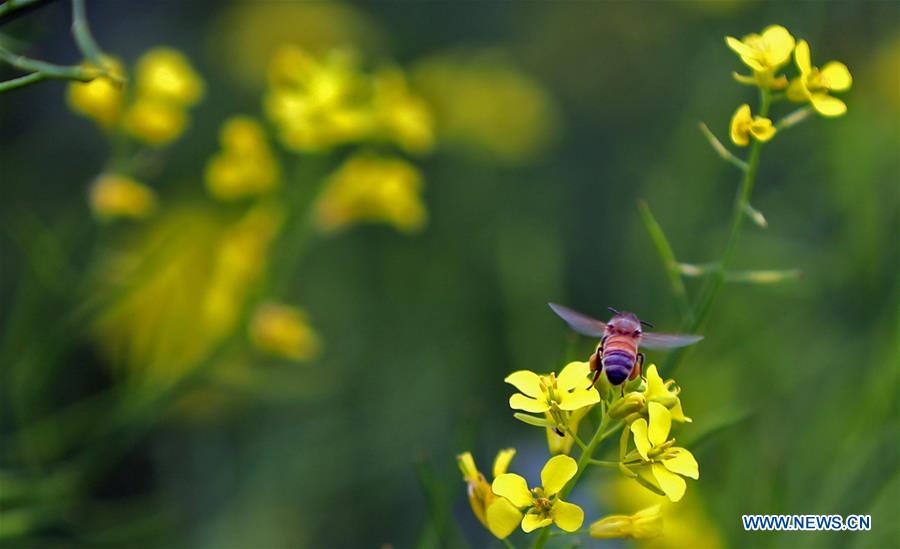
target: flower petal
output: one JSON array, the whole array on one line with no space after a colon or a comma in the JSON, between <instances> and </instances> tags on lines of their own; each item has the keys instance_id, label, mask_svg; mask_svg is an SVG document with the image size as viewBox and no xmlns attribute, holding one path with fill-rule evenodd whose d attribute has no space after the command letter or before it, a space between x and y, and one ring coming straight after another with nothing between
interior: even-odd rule
<instances>
[{"instance_id":1,"label":"flower petal","mask_svg":"<svg viewBox=\"0 0 900 549\"><path fill-rule=\"evenodd\" d=\"M683 496L686 489L686 483L683 478L669 471L662 464L656 463L652 463L652 472L660 487L672 502L678 502Z\"/></svg>"},{"instance_id":2,"label":"flower petal","mask_svg":"<svg viewBox=\"0 0 900 549\"><path fill-rule=\"evenodd\" d=\"M577 473L577 462L572 458L565 455L557 455L548 460L541 472L542 485L546 496L551 496L559 492L566 484Z\"/></svg>"},{"instance_id":3,"label":"flower petal","mask_svg":"<svg viewBox=\"0 0 900 549\"><path fill-rule=\"evenodd\" d=\"M525 515L521 523L522 529L524 532L528 533L540 528L546 527L552 523L552 518L543 518L539 515L534 513L530 513Z\"/></svg>"},{"instance_id":4,"label":"flower petal","mask_svg":"<svg viewBox=\"0 0 900 549\"><path fill-rule=\"evenodd\" d=\"M648 437L648 426L647 421L643 418L639 418L632 422L631 428L634 438L635 446L642 457L645 461L649 461L648 453L651 448L651 444Z\"/></svg>"},{"instance_id":5,"label":"flower petal","mask_svg":"<svg viewBox=\"0 0 900 549\"><path fill-rule=\"evenodd\" d=\"M766 55L767 61L770 67L775 68L785 63L789 58L795 46L795 41L793 37L783 26L777 25L772 25L763 30L762 37L769 48Z\"/></svg>"},{"instance_id":6,"label":"flower petal","mask_svg":"<svg viewBox=\"0 0 900 549\"><path fill-rule=\"evenodd\" d=\"M847 109L846 104L841 100L823 93L812 93L810 99L812 104L816 111L825 116L832 117L843 115Z\"/></svg>"},{"instance_id":7,"label":"flower petal","mask_svg":"<svg viewBox=\"0 0 900 549\"><path fill-rule=\"evenodd\" d=\"M492 471L492 476L495 478L507 472L510 463L516 453L515 448L508 448L499 451L494 461Z\"/></svg>"},{"instance_id":8,"label":"flower petal","mask_svg":"<svg viewBox=\"0 0 900 549\"><path fill-rule=\"evenodd\" d=\"M579 529L583 523L584 519L584 511L578 506L558 499L553 505L550 511L550 515L554 523L563 530L569 532L573 532Z\"/></svg>"},{"instance_id":9,"label":"flower petal","mask_svg":"<svg viewBox=\"0 0 900 549\"><path fill-rule=\"evenodd\" d=\"M466 452L457 456L458 465L463 475L464 479L470 482L474 482L477 481L480 474L475 464L473 456L470 452Z\"/></svg>"},{"instance_id":10,"label":"flower petal","mask_svg":"<svg viewBox=\"0 0 900 549\"><path fill-rule=\"evenodd\" d=\"M670 411L673 420L681 422L690 423L692 422L692 418L686 416L683 411L682 405L680 399L678 399L674 407Z\"/></svg>"},{"instance_id":11,"label":"flower petal","mask_svg":"<svg viewBox=\"0 0 900 549\"><path fill-rule=\"evenodd\" d=\"M597 389L593 387L589 389L584 389L576 390L570 393L560 393L560 401L559 406L562 410L571 411L586 407L600 402L601 398Z\"/></svg>"},{"instance_id":12,"label":"flower petal","mask_svg":"<svg viewBox=\"0 0 900 549\"><path fill-rule=\"evenodd\" d=\"M667 396L669 392L668 392L655 364L651 364L646 372L647 386L645 393L645 397L649 400L653 399L654 397Z\"/></svg>"},{"instance_id":13,"label":"flower petal","mask_svg":"<svg viewBox=\"0 0 900 549\"><path fill-rule=\"evenodd\" d=\"M805 102L809 100L809 93L807 89L803 84L802 79L804 77L798 77L791 80L786 93L788 99L794 102Z\"/></svg>"},{"instance_id":14,"label":"flower petal","mask_svg":"<svg viewBox=\"0 0 900 549\"><path fill-rule=\"evenodd\" d=\"M562 369L557 378L557 386L560 391L565 392L569 392L576 389L583 389L589 386L591 382L586 378L590 373L590 366L588 362L579 362L575 361L569 363Z\"/></svg>"},{"instance_id":15,"label":"flower petal","mask_svg":"<svg viewBox=\"0 0 900 549\"><path fill-rule=\"evenodd\" d=\"M492 534L499 539L503 539L510 535L522 521L524 515L505 498L497 498L488 508L486 514L487 525Z\"/></svg>"},{"instance_id":16,"label":"flower petal","mask_svg":"<svg viewBox=\"0 0 900 549\"><path fill-rule=\"evenodd\" d=\"M796 45L794 52L795 60L797 66L803 77L811 71L811 64L810 49L807 40L800 40Z\"/></svg>"},{"instance_id":17,"label":"flower petal","mask_svg":"<svg viewBox=\"0 0 900 549\"><path fill-rule=\"evenodd\" d=\"M520 393L514 393L509 400L509 404L512 409L522 410L527 412L536 413L546 412L549 408L546 402L547 401L530 398Z\"/></svg>"},{"instance_id":18,"label":"flower petal","mask_svg":"<svg viewBox=\"0 0 900 549\"><path fill-rule=\"evenodd\" d=\"M693 455L687 450L683 448L677 447L669 450L672 456L663 461L664 466L670 471L685 476L695 479L699 479L699 469L698 464Z\"/></svg>"},{"instance_id":19,"label":"flower petal","mask_svg":"<svg viewBox=\"0 0 900 549\"><path fill-rule=\"evenodd\" d=\"M742 104L735 112L732 117L730 125L730 136L733 143L739 146L745 146L749 144L749 139L748 126L752 118L749 104Z\"/></svg>"},{"instance_id":20,"label":"flower petal","mask_svg":"<svg viewBox=\"0 0 900 549\"><path fill-rule=\"evenodd\" d=\"M756 117L750 126L750 132L759 141L765 142L771 139L775 135L776 130L771 120L767 118Z\"/></svg>"},{"instance_id":21,"label":"flower petal","mask_svg":"<svg viewBox=\"0 0 900 549\"><path fill-rule=\"evenodd\" d=\"M510 374L503 380L507 383L511 384L524 394L534 398L538 398L542 396L543 392L541 389L541 378L536 373L526 370L520 370Z\"/></svg>"},{"instance_id":22,"label":"flower petal","mask_svg":"<svg viewBox=\"0 0 900 549\"><path fill-rule=\"evenodd\" d=\"M852 83L852 77L847 67L842 62L832 61L824 65L821 71L821 75L827 82L829 89L836 91L843 91L849 89Z\"/></svg>"},{"instance_id":23,"label":"flower petal","mask_svg":"<svg viewBox=\"0 0 900 549\"><path fill-rule=\"evenodd\" d=\"M655 446L659 446L666 442L671 428L671 414L664 406L656 402L648 402L649 424L648 438L651 444Z\"/></svg>"},{"instance_id":24,"label":"flower petal","mask_svg":"<svg viewBox=\"0 0 900 549\"><path fill-rule=\"evenodd\" d=\"M510 473L506 473L498 476L494 479L491 487L494 494L506 498L515 506L519 508L530 506L533 500L532 495L528 488L526 480L522 477L518 475Z\"/></svg>"}]
</instances>

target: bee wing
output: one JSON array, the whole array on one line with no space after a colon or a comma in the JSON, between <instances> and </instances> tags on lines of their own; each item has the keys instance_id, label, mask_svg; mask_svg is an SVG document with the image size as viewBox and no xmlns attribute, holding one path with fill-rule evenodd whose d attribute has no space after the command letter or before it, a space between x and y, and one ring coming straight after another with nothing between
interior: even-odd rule
<instances>
[{"instance_id":1,"label":"bee wing","mask_svg":"<svg viewBox=\"0 0 900 549\"><path fill-rule=\"evenodd\" d=\"M702 340L704 336L645 332L641 335L640 344L641 346L652 349L669 349L687 346Z\"/></svg>"},{"instance_id":2,"label":"bee wing","mask_svg":"<svg viewBox=\"0 0 900 549\"><path fill-rule=\"evenodd\" d=\"M575 331L583 335L594 337L602 337L605 333L606 325L605 323L577 312L564 306L553 303L549 303L550 308L571 327Z\"/></svg>"}]
</instances>

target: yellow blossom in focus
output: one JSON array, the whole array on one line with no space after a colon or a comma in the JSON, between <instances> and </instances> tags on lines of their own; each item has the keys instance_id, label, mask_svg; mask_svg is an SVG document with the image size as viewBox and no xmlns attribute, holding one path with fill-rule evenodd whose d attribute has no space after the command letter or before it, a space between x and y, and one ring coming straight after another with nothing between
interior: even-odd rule
<instances>
[{"instance_id":1,"label":"yellow blossom in focus","mask_svg":"<svg viewBox=\"0 0 900 549\"><path fill-rule=\"evenodd\" d=\"M185 56L176 50L164 47L159 47L148 51L138 60L135 71L135 76L138 95L166 101L183 106L192 106L202 98L204 91L204 83Z\"/></svg>"},{"instance_id":2,"label":"yellow blossom in focus","mask_svg":"<svg viewBox=\"0 0 900 549\"><path fill-rule=\"evenodd\" d=\"M266 114L278 129L281 141L289 149L303 152L327 150L335 146L359 140L370 133L373 122L370 110L366 104L366 82L357 69L354 57L345 51L338 50L320 58L311 55L300 48L287 46L278 50L271 61L269 74L270 88L264 100Z\"/></svg>"},{"instance_id":3,"label":"yellow blossom in focus","mask_svg":"<svg viewBox=\"0 0 900 549\"><path fill-rule=\"evenodd\" d=\"M501 509L492 508L488 510L488 521L505 530L520 523L523 531L527 533L554 524L568 532L574 532L580 528L584 519L584 512L579 506L560 500L559 493L577 472L577 463L570 456L558 455L549 459L541 471L542 486L530 489L525 479L519 475L508 473L497 476L491 486L494 494L508 500L515 508L515 513L509 513L507 508L502 510L504 514L500 515Z\"/></svg>"},{"instance_id":4,"label":"yellow blossom in focus","mask_svg":"<svg viewBox=\"0 0 900 549\"><path fill-rule=\"evenodd\" d=\"M771 139L775 135L776 130L771 120L764 117L753 117L751 113L751 107L747 104L742 104L735 112L731 120L730 129L730 136L733 143L740 146L747 146L750 142L751 136L760 141L765 142Z\"/></svg>"},{"instance_id":5,"label":"yellow blossom in focus","mask_svg":"<svg viewBox=\"0 0 900 549\"><path fill-rule=\"evenodd\" d=\"M467 486L467 493L471 508L477 519L496 537L500 539L506 538L518 525L518 521L512 523L511 528L508 521L496 521L492 524L488 522L489 511L493 506L497 506L489 512L493 518L518 515L518 511L506 499L495 496L485 477L477 468L470 452L466 452L457 456L457 462ZM493 465L492 474L494 478L506 473L509 465L516 452L512 447L498 452Z\"/></svg>"},{"instance_id":6,"label":"yellow blossom in focus","mask_svg":"<svg viewBox=\"0 0 900 549\"><path fill-rule=\"evenodd\" d=\"M545 412L545 419L546 423L545 432L549 453L553 455L570 453L575 440L571 433L577 433L580 422L587 414L591 409L590 405L570 412L562 412L560 415L565 418L565 424L568 429L562 429L562 436L551 412Z\"/></svg>"},{"instance_id":7,"label":"yellow blossom in focus","mask_svg":"<svg viewBox=\"0 0 900 549\"><path fill-rule=\"evenodd\" d=\"M227 120L221 131L220 138L223 150L211 158L206 167L205 176L207 187L214 196L223 200L232 200L262 194L272 190L278 186L279 168L267 142L263 127L254 118L238 116Z\"/></svg>"},{"instance_id":8,"label":"yellow blossom in focus","mask_svg":"<svg viewBox=\"0 0 900 549\"><path fill-rule=\"evenodd\" d=\"M596 538L627 538L641 540L656 538L663 534L663 518L660 511L662 506L658 504L641 510L633 515L611 515L590 524L590 536Z\"/></svg>"},{"instance_id":9,"label":"yellow blossom in focus","mask_svg":"<svg viewBox=\"0 0 900 549\"><path fill-rule=\"evenodd\" d=\"M128 218L137 219L144 218L152 214L156 206L156 196L152 189L129 177L117 174L108 173L100 175L90 188L89 198L91 209L97 217L103 220L110 220L118 218Z\"/></svg>"},{"instance_id":10,"label":"yellow blossom in focus","mask_svg":"<svg viewBox=\"0 0 900 549\"><path fill-rule=\"evenodd\" d=\"M671 426L671 414L663 405L656 402L649 402L648 406L649 422L642 417L632 422L630 428L641 464L649 467L659 487L671 501L676 502L682 498L686 489L686 483L680 475L695 479L699 479L699 471L697 462L689 451L680 447L674 447L674 439L669 441L668 437Z\"/></svg>"},{"instance_id":11,"label":"yellow blossom in focus","mask_svg":"<svg viewBox=\"0 0 900 549\"><path fill-rule=\"evenodd\" d=\"M794 48L795 40L785 28L779 25L770 25L760 34L750 34L739 40L731 36L726 37L726 42L729 47L738 54L743 62L754 71L754 76L745 76L735 73L734 78L740 82L757 85L762 88L779 90L787 87L787 79L783 76L775 76L776 71L787 63Z\"/></svg>"},{"instance_id":12,"label":"yellow blossom in focus","mask_svg":"<svg viewBox=\"0 0 900 549\"><path fill-rule=\"evenodd\" d=\"M304 312L297 308L279 304L267 303L258 307L254 313L250 325L250 339L255 346L263 351L295 361L303 361L311 359L318 353L320 345L318 336L309 324Z\"/></svg>"},{"instance_id":13,"label":"yellow blossom in focus","mask_svg":"<svg viewBox=\"0 0 900 549\"><path fill-rule=\"evenodd\" d=\"M402 70L393 68L380 70L374 77L373 107L377 121L378 131L386 138L395 142L407 152L416 153L429 151L433 146L435 141L433 116L425 101L410 90Z\"/></svg>"},{"instance_id":14,"label":"yellow blossom in focus","mask_svg":"<svg viewBox=\"0 0 900 549\"><path fill-rule=\"evenodd\" d=\"M568 431L575 432L579 421L589 408L601 400L599 392L589 382L590 365L586 362L570 362L560 373L558 377L553 373L544 376L525 370L514 372L503 380L515 387L522 393L513 394L509 400L510 407L515 410L522 410L526 412L544 414L546 420L525 414L515 414L516 418L527 423L546 427L554 432L561 438L568 436ZM553 444L548 433L548 444L552 453L567 451L571 448L571 441L562 441L558 444Z\"/></svg>"},{"instance_id":15,"label":"yellow blossom in focus","mask_svg":"<svg viewBox=\"0 0 900 549\"><path fill-rule=\"evenodd\" d=\"M421 198L422 179L418 170L406 161L398 158L387 158L362 154L350 158L330 176L315 206L316 223L320 230L333 231L345 228L357 222L368 221L389 223L400 231L410 232L420 229L426 221L426 211Z\"/></svg>"},{"instance_id":16,"label":"yellow blossom in focus","mask_svg":"<svg viewBox=\"0 0 900 549\"><path fill-rule=\"evenodd\" d=\"M125 100L125 91L124 86L118 84L106 77L102 76L88 82L70 82L67 89L67 100L71 109L92 119L103 128L108 129L116 125L121 116ZM122 64L117 59L105 58L106 69L115 74L124 75ZM85 62L84 67L90 69L95 68L90 64Z\"/></svg>"},{"instance_id":17,"label":"yellow blossom in focus","mask_svg":"<svg viewBox=\"0 0 900 549\"><path fill-rule=\"evenodd\" d=\"M852 84L852 77L846 65L837 61L831 61L825 64L822 69L812 66L809 45L804 39L798 43L794 53L796 64L800 72L800 76L792 80L786 94L790 100L798 102L810 102L814 109L822 115L832 117L843 115L847 109L846 104L841 100L830 95L829 92L842 92L848 90Z\"/></svg>"},{"instance_id":18,"label":"yellow blossom in focus","mask_svg":"<svg viewBox=\"0 0 900 549\"><path fill-rule=\"evenodd\" d=\"M669 411L673 420L677 421L691 423L692 419L684 415L681 402L679 396L680 390L675 384L674 380L663 381L655 364L651 364L647 370L646 378L647 384L643 397L649 402L656 402L666 407Z\"/></svg>"},{"instance_id":19,"label":"yellow blossom in focus","mask_svg":"<svg viewBox=\"0 0 900 549\"><path fill-rule=\"evenodd\" d=\"M131 105L126 113L124 122L126 130L134 137L147 143L156 146L167 144L181 135L187 124L187 116L182 108L166 101L150 98L142 98Z\"/></svg>"}]
</instances>

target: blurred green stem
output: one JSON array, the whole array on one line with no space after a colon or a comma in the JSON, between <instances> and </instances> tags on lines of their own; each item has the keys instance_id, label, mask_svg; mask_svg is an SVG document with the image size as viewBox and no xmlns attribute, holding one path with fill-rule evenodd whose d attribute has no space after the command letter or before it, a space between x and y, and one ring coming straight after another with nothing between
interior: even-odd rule
<instances>
[{"instance_id":1,"label":"blurred green stem","mask_svg":"<svg viewBox=\"0 0 900 549\"><path fill-rule=\"evenodd\" d=\"M754 188L760 160L761 149L763 144L760 140L753 140L747 162L747 168L743 175L740 188L735 201L730 231L722 256L718 263L718 268L707 281L697 305L694 309L693 319L687 323L686 329L687 333L695 333L703 328L726 279L726 272L733 258L739 236L746 216L745 211L750 205L750 200ZM663 370L670 375L674 373L685 354L685 347L670 353ZM768 116L771 100L771 96L769 90L760 90L760 105L758 110L760 118Z\"/></svg>"}]
</instances>

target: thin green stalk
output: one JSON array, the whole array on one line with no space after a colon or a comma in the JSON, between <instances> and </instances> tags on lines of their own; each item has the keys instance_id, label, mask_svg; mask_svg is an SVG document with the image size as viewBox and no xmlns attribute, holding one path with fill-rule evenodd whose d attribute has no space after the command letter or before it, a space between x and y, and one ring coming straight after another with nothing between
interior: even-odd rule
<instances>
[{"instance_id":1,"label":"thin green stalk","mask_svg":"<svg viewBox=\"0 0 900 549\"><path fill-rule=\"evenodd\" d=\"M515 547L508 539L504 538L500 540L506 548L509 549L515 549Z\"/></svg>"},{"instance_id":2,"label":"thin green stalk","mask_svg":"<svg viewBox=\"0 0 900 549\"><path fill-rule=\"evenodd\" d=\"M67 66L57 65L16 54L0 46L0 60L16 68L26 71L40 73L47 79L61 79L74 80L86 82L93 79L98 75L93 72L88 71L81 67L75 66Z\"/></svg>"},{"instance_id":3,"label":"thin green stalk","mask_svg":"<svg viewBox=\"0 0 900 549\"><path fill-rule=\"evenodd\" d=\"M0 5L0 20L21 9L46 1L47 0L8 0Z\"/></svg>"},{"instance_id":4,"label":"thin green stalk","mask_svg":"<svg viewBox=\"0 0 900 549\"><path fill-rule=\"evenodd\" d=\"M85 11L84 0L72 0L72 25L71 27L74 39L84 57L90 60L96 67L103 67L103 54L92 34L89 27Z\"/></svg>"},{"instance_id":5,"label":"thin green stalk","mask_svg":"<svg viewBox=\"0 0 900 549\"><path fill-rule=\"evenodd\" d=\"M673 293L684 320L688 322L692 320L693 316L685 287L679 271L679 267L673 250L661 227L655 218L646 202L639 201L639 211L644 225L652 240L663 265Z\"/></svg>"},{"instance_id":6,"label":"thin green stalk","mask_svg":"<svg viewBox=\"0 0 900 549\"><path fill-rule=\"evenodd\" d=\"M708 280L694 311L694 319L686 325L688 333L696 333L704 327L706 321L726 279L726 272L732 260L743 223L746 216L745 209L749 206L757 175L760 159L761 150L763 143L757 139L753 141L747 161L747 169L742 177L741 186L736 198L729 235L721 258L718 263L719 267ZM684 347L670 354L664 366L664 371L670 375L676 370L685 353ZM768 90L761 90L759 116L767 117L772 98Z\"/></svg>"},{"instance_id":7,"label":"thin green stalk","mask_svg":"<svg viewBox=\"0 0 900 549\"><path fill-rule=\"evenodd\" d=\"M35 72L24 76L0 82L0 92L4 92L23 87L39 82L47 78L46 76L39 72Z\"/></svg>"}]
</instances>

